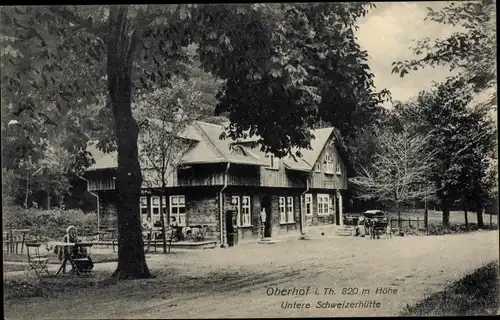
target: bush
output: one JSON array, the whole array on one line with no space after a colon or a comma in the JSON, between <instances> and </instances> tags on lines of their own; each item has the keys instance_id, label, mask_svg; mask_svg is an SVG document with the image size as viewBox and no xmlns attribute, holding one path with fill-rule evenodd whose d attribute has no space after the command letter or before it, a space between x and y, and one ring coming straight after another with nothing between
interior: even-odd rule
<instances>
[{"instance_id":1,"label":"bush","mask_svg":"<svg viewBox=\"0 0 500 320\"><path fill-rule=\"evenodd\" d=\"M448 234L463 233L475 231L478 231L479 229L477 224L472 224L472 223L467 226L464 224L452 224L447 227L442 226L444 225L428 224L428 235L441 235ZM485 225L481 230L493 230L497 229L497 225Z\"/></svg>"},{"instance_id":2,"label":"bush","mask_svg":"<svg viewBox=\"0 0 500 320\"><path fill-rule=\"evenodd\" d=\"M79 236L85 236L97 232L97 217L96 213L85 213L80 210L70 210L54 209L48 210L26 209L19 207L3 207L3 219L4 229L6 232L11 224L13 229L31 229L31 234L42 240L54 239L58 239L64 236L68 226L73 225L77 227Z\"/></svg>"}]
</instances>

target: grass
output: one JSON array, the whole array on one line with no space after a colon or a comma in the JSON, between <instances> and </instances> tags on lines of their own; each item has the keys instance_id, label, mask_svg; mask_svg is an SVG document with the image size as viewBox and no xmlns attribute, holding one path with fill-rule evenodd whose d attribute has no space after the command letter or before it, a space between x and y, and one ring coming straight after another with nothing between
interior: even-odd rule
<instances>
[{"instance_id":1,"label":"grass","mask_svg":"<svg viewBox=\"0 0 500 320\"><path fill-rule=\"evenodd\" d=\"M27 265L12 264L4 263L3 266L3 272L10 272L23 271L27 270Z\"/></svg>"},{"instance_id":2,"label":"grass","mask_svg":"<svg viewBox=\"0 0 500 320\"><path fill-rule=\"evenodd\" d=\"M39 278L29 278L22 276L4 279L3 285L5 301L16 299L25 298L58 296L85 289L103 288L116 283L116 279L110 277L110 272L93 272L88 276L75 277L69 276L61 276L55 277L55 276Z\"/></svg>"},{"instance_id":3,"label":"grass","mask_svg":"<svg viewBox=\"0 0 500 320\"><path fill-rule=\"evenodd\" d=\"M401 315L405 316L462 316L485 315L496 315L499 309L499 303L498 296L499 292L498 271L498 262L492 262L475 271L475 272L454 283L441 292L434 294L413 306L407 306Z\"/></svg>"},{"instance_id":4,"label":"grass","mask_svg":"<svg viewBox=\"0 0 500 320\"><path fill-rule=\"evenodd\" d=\"M114 253L98 253L92 254L91 252L91 257L94 263L113 262L118 261L117 254L116 252ZM10 255L4 254L3 259L4 262L23 262L28 263L28 258L26 254L16 254ZM60 262L55 255L49 255L49 264L60 264ZM7 264L4 264L4 268L5 266Z\"/></svg>"}]
</instances>

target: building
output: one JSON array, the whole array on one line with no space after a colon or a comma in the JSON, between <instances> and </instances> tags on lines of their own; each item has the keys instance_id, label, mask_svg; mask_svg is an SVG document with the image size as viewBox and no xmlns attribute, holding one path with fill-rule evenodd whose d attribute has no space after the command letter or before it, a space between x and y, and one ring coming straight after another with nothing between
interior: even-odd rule
<instances>
[{"instance_id":1,"label":"building","mask_svg":"<svg viewBox=\"0 0 500 320\"><path fill-rule=\"evenodd\" d=\"M301 157L278 158L260 151L260 147L251 141L235 141L218 139L224 128L218 125L195 121L187 127L179 136L192 142L190 148L182 155L182 164L175 168L170 168L166 194L161 200L159 184L152 182L151 172L143 169L143 188L140 200L141 219L151 216L153 221L160 221L160 210L164 211L166 217L175 217L182 226L208 225L212 235L225 243L231 219L236 227L239 240L260 238L263 228L266 236L273 236L288 232L299 232L302 218L303 227L327 224L342 224L343 193L347 190L347 179L349 167L343 150L332 127L312 131L315 137L311 142L312 150L301 150ZM101 211L111 207L116 198L114 176L117 165L116 153L103 153L93 145L88 148L95 160L95 164L87 170L85 177L88 181L88 190L98 195L100 200ZM267 209L267 221L263 226L260 213L263 208Z\"/></svg>"}]
</instances>

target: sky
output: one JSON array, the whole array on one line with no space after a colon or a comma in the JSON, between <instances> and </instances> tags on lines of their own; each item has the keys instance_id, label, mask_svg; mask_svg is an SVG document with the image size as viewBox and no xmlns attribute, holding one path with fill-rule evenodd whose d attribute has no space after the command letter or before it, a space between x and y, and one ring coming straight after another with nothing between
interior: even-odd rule
<instances>
[{"instance_id":1,"label":"sky","mask_svg":"<svg viewBox=\"0 0 500 320\"><path fill-rule=\"evenodd\" d=\"M457 30L452 26L440 24L434 22L424 21L428 6L436 10L447 5L448 2L401 2L376 2L376 6L363 18L359 20L359 29L357 33L357 37L362 48L368 52L370 69L375 76L374 82L377 90L387 89L391 92L393 100L405 101L415 96L421 91L430 87L433 81L440 82L451 74L446 67L427 67L418 71L414 71L402 78L396 74L391 74L392 67L391 63L395 61L409 60L415 57L409 47L417 40L428 37L433 38L442 38ZM383 106L390 108L392 104L388 103Z\"/></svg>"}]
</instances>

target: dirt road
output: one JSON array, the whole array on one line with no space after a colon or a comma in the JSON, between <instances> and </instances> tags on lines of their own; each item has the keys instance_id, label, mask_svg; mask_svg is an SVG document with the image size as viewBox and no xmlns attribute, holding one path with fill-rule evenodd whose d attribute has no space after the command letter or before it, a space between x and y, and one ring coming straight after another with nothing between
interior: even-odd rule
<instances>
[{"instance_id":1,"label":"dirt road","mask_svg":"<svg viewBox=\"0 0 500 320\"><path fill-rule=\"evenodd\" d=\"M94 288L58 298L45 299L37 298L8 302L5 307L6 319L79 318L178 318L343 316L393 316L398 314L406 304L412 304L435 292L442 290L445 286L486 263L498 259L498 231L490 231L458 235L422 237L396 237L386 240L369 240L351 237L335 237L305 241L289 240L270 245L249 244L227 249L208 250L162 256L153 256L148 261L150 268L158 275L156 279L121 282L104 288ZM276 289L284 290L291 295L276 295ZM116 264L105 264L110 273Z\"/></svg>"}]
</instances>

